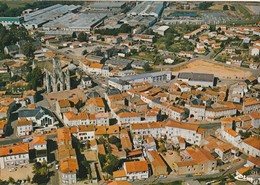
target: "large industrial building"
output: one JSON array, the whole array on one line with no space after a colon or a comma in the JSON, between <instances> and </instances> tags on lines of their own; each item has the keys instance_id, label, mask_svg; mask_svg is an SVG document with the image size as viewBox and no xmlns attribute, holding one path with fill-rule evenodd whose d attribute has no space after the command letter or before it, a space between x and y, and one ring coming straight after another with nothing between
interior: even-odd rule
<instances>
[{"instance_id":1,"label":"large industrial building","mask_svg":"<svg viewBox=\"0 0 260 185\"><path fill-rule=\"evenodd\" d=\"M35 11L32 12L24 15L24 22L25 20L24 26L28 29L32 29L40 27L44 24L50 21L63 16L66 14L71 13L75 13L79 11L81 7L80 5L65 5L57 4L46 8Z\"/></svg>"},{"instance_id":2,"label":"large industrial building","mask_svg":"<svg viewBox=\"0 0 260 185\"><path fill-rule=\"evenodd\" d=\"M106 14L98 13L82 13L76 14L72 13L68 13L68 14L44 24L42 27L43 27L43 30L54 30L73 31L80 31L89 32L95 27L103 23L103 21L107 16Z\"/></svg>"},{"instance_id":3,"label":"large industrial building","mask_svg":"<svg viewBox=\"0 0 260 185\"><path fill-rule=\"evenodd\" d=\"M24 23L24 18L22 17L0 17L0 24L2 24L4 26L9 26L13 24L18 25L19 25Z\"/></svg>"},{"instance_id":4,"label":"large industrial building","mask_svg":"<svg viewBox=\"0 0 260 185\"><path fill-rule=\"evenodd\" d=\"M89 8L96 10L100 10L115 9L123 9L125 7L126 3L124 2L114 2L108 1L110 2L105 2L101 1L103 2L93 2L93 3L89 5Z\"/></svg>"},{"instance_id":5,"label":"large industrial building","mask_svg":"<svg viewBox=\"0 0 260 185\"><path fill-rule=\"evenodd\" d=\"M162 2L151 2L145 1L140 3L130 11L126 14L129 16L134 16L138 15L145 16L150 16L159 17L161 14L164 8L164 3Z\"/></svg>"},{"instance_id":6,"label":"large industrial building","mask_svg":"<svg viewBox=\"0 0 260 185\"><path fill-rule=\"evenodd\" d=\"M134 27L138 25L142 25L146 27L149 27L155 24L157 20L157 18L152 16L144 16L146 17L142 16L138 15L139 16L130 16L123 18L125 19L120 20L120 24L121 23L127 24Z\"/></svg>"}]
</instances>

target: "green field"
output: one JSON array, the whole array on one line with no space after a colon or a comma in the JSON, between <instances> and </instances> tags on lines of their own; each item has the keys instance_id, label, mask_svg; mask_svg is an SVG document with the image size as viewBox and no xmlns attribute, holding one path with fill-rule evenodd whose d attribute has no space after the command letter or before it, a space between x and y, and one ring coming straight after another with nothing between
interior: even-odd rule
<instances>
[{"instance_id":1,"label":"green field","mask_svg":"<svg viewBox=\"0 0 260 185\"><path fill-rule=\"evenodd\" d=\"M238 10L242 17L248 20L249 20L253 17L252 16L250 12L244 5L240 4L234 4L234 5L236 9L237 10Z\"/></svg>"},{"instance_id":2,"label":"green field","mask_svg":"<svg viewBox=\"0 0 260 185\"><path fill-rule=\"evenodd\" d=\"M38 1L36 0L1 0L0 2L5 3L11 8L16 8L21 7L28 3L32 3Z\"/></svg>"}]
</instances>

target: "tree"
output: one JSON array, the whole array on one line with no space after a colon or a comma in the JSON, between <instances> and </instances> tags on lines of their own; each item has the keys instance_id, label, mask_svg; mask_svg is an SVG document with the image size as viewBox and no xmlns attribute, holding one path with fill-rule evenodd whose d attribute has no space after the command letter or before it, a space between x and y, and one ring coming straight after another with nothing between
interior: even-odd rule
<instances>
[{"instance_id":1,"label":"tree","mask_svg":"<svg viewBox=\"0 0 260 185\"><path fill-rule=\"evenodd\" d=\"M103 167L106 162L106 156L101 154L98 154L98 158L102 167Z\"/></svg>"},{"instance_id":2,"label":"tree","mask_svg":"<svg viewBox=\"0 0 260 185\"><path fill-rule=\"evenodd\" d=\"M121 145L121 140L115 136L111 136L108 140L109 140L109 143L114 144L119 148L123 147Z\"/></svg>"},{"instance_id":3,"label":"tree","mask_svg":"<svg viewBox=\"0 0 260 185\"><path fill-rule=\"evenodd\" d=\"M77 38L77 36L76 32L73 32L72 34L72 38Z\"/></svg>"},{"instance_id":4,"label":"tree","mask_svg":"<svg viewBox=\"0 0 260 185\"><path fill-rule=\"evenodd\" d=\"M239 132L239 133L241 136L241 137L245 139L251 136L252 134L253 133L246 131L247 132L243 132L241 129Z\"/></svg>"},{"instance_id":5,"label":"tree","mask_svg":"<svg viewBox=\"0 0 260 185\"><path fill-rule=\"evenodd\" d=\"M32 44L29 42L25 42L27 43L23 44L22 48L21 48L24 55L26 55L28 57L32 57L33 55L34 50L33 49Z\"/></svg>"},{"instance_id":6,"label":"tree","mask_svg":"<svg viewBox=\"0 0 260 185\"><path fill-rule=\"evenodd\" d=\"M46 162L42 163L36 162L33 167L33 175L34 173L33 180L32 178L33 183L42 184L46 184L49 180L48 169L47 164Z\"/></svg>"},{"instance_id":7,"label":"tree","mask_svg":"<svg viewBox=\"0 0 260 185\"><path fill-rule=\"evenodd\" d=\"M234 6L230 6L230 10L232 11L236 11L236 8Z\"/></svg>"},{"instance_id":8,"label":"tree","mask_svg":"<svg viewBox=\"0 0 260 185\"><path fill-rule=\"evenodd\" d=\"M224 11L229 10L228 5L224 5L223 8Z\"/></svg>"},{"instance_id":9,"label":"tree","mask_svg":"<svg viewBox=\"0 0 260 185\"><path fill-rule=\"evenodd\" d=\"M106 157L106 161L107 161L103 169L106 172L112 175L112 173L118 169L119 166L120 168L121 163L116 156L115 156L111 154L107 154Z\"/></svg>"},{"instance_id":10,"label":"tree","mask_svg":"<svg viewBox=\"0 0 260 185\"><path fill-rule=\"evenodd\" d=\"M31 180L30 176L27 176L26 181L30 183L31 181Z\"/></svg>"},{"instance_id":11,"label":"tree","mask_svg":"<svg viewBox=\"0 0 260 185\"><path fill-rule=\"evenodd\" d=\"M84 32L80 32L78 35L78 40L81 42L86 42L87 40L87 34Z\"/></svg>"},{"instance_id":12,"label":"tree","mask_svg":"<svg viewBox=\"0 0 260 185\"><path fill-rule=\"evenodd\" d=\"M13 177L9 177L8 180L9 183L14 184L15 184L15 181Z\"/></svg>"},{"instance_id":13,"label":"tree","mask_svg":"<svg viewBox=\"0 0 260 185\"><path fill-rule=\"evenodd\" d=\"M42 82L42 78L43 78L41 70L39 67L36 67L32 70L33 71L29 73L26 78L26 81L29 82L30 87L34 90L37 90L37 87L40 86L41 86Z\"/></svg>"},{"instance_id":14,"label":"tree","mask_svg":"<svg viewBox=\"0 0 260 185\"><path fill-rule=\"evenodd\" d=\"M207 9L213 5L213 2L203 2L199 4L199 9L202 10L209 10Z\"/></svg>"},{"instance_id":15,"label":"tree","mask_svg":"<svg viewBox=\"0 0 260 185\"><path fill-rule=\"evenodd\" d=\"M98 140L97 138L97 143L100 144L105 144L105 140L103 136L101 136Z\"/></svg>"},{"instance_id":16,"label":"tree","mask_svg":"<svg viewBox=\"0 0 260 185\"><path fill-rule=\"evenodd\" d=\"M144 71L147 71L145 72L150 71L153 69L148 62L144 64L143 67Z\"/></svg>"}]
</instances>

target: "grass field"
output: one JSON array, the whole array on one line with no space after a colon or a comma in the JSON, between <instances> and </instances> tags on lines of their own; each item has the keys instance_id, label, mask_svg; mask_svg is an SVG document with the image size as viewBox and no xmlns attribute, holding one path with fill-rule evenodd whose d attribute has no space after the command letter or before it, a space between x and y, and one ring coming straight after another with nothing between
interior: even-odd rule
<instances>
[{"instance_id":1,"label":"grass field","mask_svg":"<svg viewBox=\"0 0 260 185\"><path fill-rule=\"evenodd\" d=\"M241 4L234 4L235 7L237 11L240 11L238 12L242 15L241 16L248 20L250 20L252 17L250 10L243 5Z\"/></svg>"},{"instance_id":2,"label":"grass field","mask_svg":"<svg viewBox=\"0 0 260 185\"><path fill-rule=\"evenodd\" d=\"M5 3L11 8L16 8L21 7L28 3L32 3L38 1L36 0L0 0L0 2Z\"/></svg>"}]
</instances>

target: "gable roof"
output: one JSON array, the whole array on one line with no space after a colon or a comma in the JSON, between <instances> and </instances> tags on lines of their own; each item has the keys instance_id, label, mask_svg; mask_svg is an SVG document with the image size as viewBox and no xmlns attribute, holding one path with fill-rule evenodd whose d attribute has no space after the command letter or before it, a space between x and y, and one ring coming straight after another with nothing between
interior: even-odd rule
<instances>
[{"instance_id":1,"label":"gable roof","mask_svg":"<svg viewBox=\"0 0 260 185\"><path fill-rule=\"evenodd\" d=\"M46 137L46 135L36 135L38 136L34 136L33 139L33 143L34 145L38 145L47 144Z\"/></svg>"},{"instance_id":2,"label":"gable roof","mask_svg":"<svg viewBox=\"0 0 260 185\"><path fill-rule=\"evenodd\" d=\"M147 161L132 161L130 162L125 162L125 169L127 173L131 173L140 172L148 171L148 165Z\"/></svg>"},{"instance_id":3,"label":"gable roof","mask_svg":"<svg viewBox=\"0 0 260 185\"><path fill-rule=\"evenodd\" d=\"M78 165L77 159L67 158L69 159L62 160L59 162L60 166L60 171L63 173L75 173L78 169L79 168Z\"/></svg>"},{"instance_id":4,"label":"gable roof","mask_svg":"<svg viewBox=\"0 0 260 185\"><path fill-rule=\"evenodd\" d=\"M257 149L258 150L260 150L260 140L257 136L254 136L250 137L246 139L243 140L243 142Z\"/></svg>"},{"instance_id":5,"label":"gable roof","mask_svg":"<svg viewBox=\"0 0 260 185\"><path fill-rule=\"evenodd\" d=\"M21 154L28 153L29 151L29 147L28 143L17 143L19 144L9 145L5 145L1 147L0 148L0 155L1 157L4 156L16 155Z\"/></svg>"}]
</instances>

